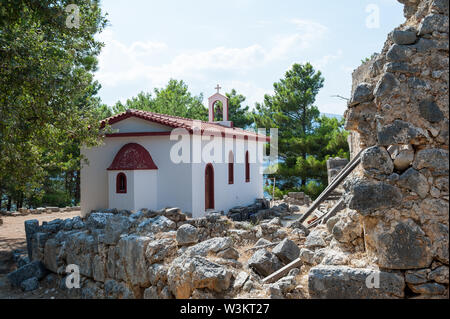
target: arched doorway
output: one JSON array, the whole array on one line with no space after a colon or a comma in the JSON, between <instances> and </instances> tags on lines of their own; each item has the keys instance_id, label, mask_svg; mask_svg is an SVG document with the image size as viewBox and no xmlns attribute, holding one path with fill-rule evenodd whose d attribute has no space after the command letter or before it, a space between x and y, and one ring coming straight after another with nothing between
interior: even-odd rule
<instances>
[{"instance_id":1,"label":"arched doorway","mask_svg":"<svg viewBox=\"0 0 450 319\"><path fill-rule=\"evenodd\" d=\"M210 209L214 209L214 171L213 166L210 162L206 165L205 172L205 210Z\"/></svg>"}]
</instances>

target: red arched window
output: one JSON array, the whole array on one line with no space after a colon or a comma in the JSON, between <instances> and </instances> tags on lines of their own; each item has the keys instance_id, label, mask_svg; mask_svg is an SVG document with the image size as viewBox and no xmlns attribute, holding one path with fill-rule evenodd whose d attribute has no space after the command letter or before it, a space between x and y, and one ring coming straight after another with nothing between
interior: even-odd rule
<instances>
[{"instance_id":1,"label":"red arched window","mask_svg":"<svg viewBox=\"0 0 450 319\"><path fill-rule=\"evenodd\" d=\"M245 180L246 182L250 182L250 171L249 154L247 150L245 157Z\"/></svg>"},{"instance_id":2,"label":"red arched window","mask_svg":"<svg viewBox=\"0 0 450 319\"><path fill-rule=\"evenodd\" d=\"M230 184L234 184L234 156L232 151L229 152L228 161L228 183Z\"/></svg>"},{"instance_id":3,"label":"red arched window","mask_svg":"<svg viewBox=\"0 0 450 319\"><path fill-rule=\"evenodd\" d=\"M121 172L122 173L117 174L116 181L116 193L127 193L127 181L126 176L125 174Z\"/></svg>"}]
</instances>

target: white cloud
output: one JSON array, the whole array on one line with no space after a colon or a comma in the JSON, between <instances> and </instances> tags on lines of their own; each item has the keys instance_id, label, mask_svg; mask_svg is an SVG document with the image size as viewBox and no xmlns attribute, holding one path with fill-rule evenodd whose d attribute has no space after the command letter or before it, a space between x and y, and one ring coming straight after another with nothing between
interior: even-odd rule
<instances>
[{"instance_id":1,"label":"white cloud","mask_svg":"<svg viewBox=\"0 0 450 319\"><path fill-rule=\"evenodd\" d=\"M296 19L291 21L296 27L295 33L283 35L273 38L270 45L253 44L243 47L217 47L205 50L185 51L181 53L171 52L168 44L160 42L144 41L137 41L130 44L125 44L117 39L112 30L106 30L98 38L106 44L99 57L99 68L96 77L104 87L117 87L121 85L139 83L143 88L164 86L170 78L183 79L187 81L207 80L212 72L233 72L233 77L238 78L256 69L278 60L291 56L299 56L300 51L311 46L313 42L319 40L327 30L325 26L313 21ZM264 94L263 90L250 85L246 86L245 82L240 82L239 86L245 87L242 91L248 97L251 107L256 100L261 101Z\"/></svg>"},{"instance_id":2,"label":"white cloud","mask_svg":"<svg viewBox=\"0 0 450 319\"><path fill-rule=\"evenodd\" d=\"M313 66L317 69L321 70L326 67L329 63L333 62L339 59L343 56L343 50L339 49L335 54L329 54L324 56L319 59L312 62L311 62Z\"/></svg>"}]
</instances>

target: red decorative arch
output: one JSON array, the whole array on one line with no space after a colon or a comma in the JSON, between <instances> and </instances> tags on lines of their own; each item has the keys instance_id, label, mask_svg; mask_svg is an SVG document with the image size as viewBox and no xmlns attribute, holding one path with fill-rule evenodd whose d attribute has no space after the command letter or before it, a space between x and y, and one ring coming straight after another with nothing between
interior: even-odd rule
<instances>
[{"instance_id":1,"label":"red decorative arch","mask_svg":"<svg viewBox=\"0 0 450 319\"><path fill-rule=\"evenodd\" d=\"M136 143L130 143L123 146L116 155L111 165L106 170L147 170L158 169L148 151L142 146Z\"/></svg>"}]
</instances>

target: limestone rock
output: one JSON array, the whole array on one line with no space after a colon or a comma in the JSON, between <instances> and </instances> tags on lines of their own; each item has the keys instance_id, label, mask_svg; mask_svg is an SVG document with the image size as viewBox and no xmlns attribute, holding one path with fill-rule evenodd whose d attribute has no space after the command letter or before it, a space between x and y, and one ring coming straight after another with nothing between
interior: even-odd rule
<instances>
[{"instance_id":1,"label":"limestone rock","mask_svg":"<svg viewBox=\"0 0 450 319\"><path fill-rule=\"evenodd\" d=\"M428 14L422 21L419 26L418 31L418 35L422 35L434 32L432 31L444 32L448 32L449 24L449 17L445 15L437 14Z\"/></svg>"},{"instance_id":2,"label":"limestone rock","mask_svg":"<svg viewBox=\"0 0 450 319\"><path fill-rule=\"evenodd\" d=\"M124 283L122 282L118 282L114 280L107 280L105 283L104 287L105 291L105 297L108 299L135 299L135 296L131 289Z\"/></svg>"},{"instance_id":3,"label":"limestone rock","mask_svg":"<svg viewBox=\"0 0 450 319\"><path fill-rule=\"evenodd\" d=\"M104 243L106 244L113 245L117 243L121 235L127 233L127 232L131 226L129 219L125 216L121 215L115 215L107 219L105 226L105 230Z\"/></svg>"},{"instance_id":4,"label":"limestone rock","mask_svg":"<svg viewBox=\"0 0 450 319\"><path fill-rule=\"evenodd\" d=\"M254 270L260 275L265 277L269 275L282 267L282 265L278 258L267 250L263 248L261 248L254 253L248 260L248 266Z\"/></svg>"},{"instance_id":5,"label":"limestone rock","mask_svg":"<svg viewBox=\"0 0 450 319\"><path fill-rule=\"evenodd\" d=\"M383 223L380 221L376 228L365 228L368 239L369 249L372 249L372 242L375 247L378 260L377 262L380 267L392 269L407 269L424 268L431 264L432 259L430 238L426 237L422 229L416 224L411 219L406 222L393 222L389 229L383 228Z\"/></svg>"},{"instance_id":6,"label":"limestone rock","mask_svg":"<svg viewBox=\"0 0 450 319\"><path fill-rule=\"evenodd\" d=\"M146 235L150 233L166 232L172 230L176 229L176 223L164 216L159 216L145 220L139 224L136 230L138 234Z\"/></svg>"},{"instance_id":7,"label":"limestone rock","mask_svg":"<svg viewBox=\"0 0 450 319\"><path fill-rule=\"evenodd\" d=\"M398 182L399 185L408 189L418 194L421 198L425 198L427 195L429 190L429 186L427 180L427 178L418 171L413 168L410 168L400 175Z\"/></svg>"},{"instance_id":8,"label":"limestone rock","mask_svg":"<svg viewBox=\"0 0 450 319\"><path fill-rule=\"evenodd\" d=\"M283 263L287 264L296 259L299 257L300 250L298 246L293 241L286 238L273 248L272 253L276 255Z\"/></svg>"},{"instance_id":9,"label":"limestone rock","mask_svg":"<svg viewBox=\"0 0 450 319\"><path fill-rule=\"evenodd\" d=\"M146 251L147 246L151 241L152 238L134 235L126 235L121 238L118 243L118 251L120 260L123 265L126 275L125 279L133 285L138 285L143 286L148 285L149 281L147 270Z\"/></svg>"},{"instance_id":10,"label":"limestone rock","mask_svg":"<svg viewBox=\"0 0 450 319\"><path fill-rule=\"evenodd\" d=\"M410 284L408 285L411 290L415 293L423 294L428 295L441 295L445 294L447 290L445 286L437 283L423 283L425 284L414 285Z\"/></svg>"},{"instance_id":11,"label":"limestone rock","mask_svg":"<svg viewBox=\"0 0 450 319\"><path fill-rule=\"evenodd\" d=\"M323 234L323 230L319 229L314 229L314 230L310 232L310 233L307 237L305 243L305 247L308 248L313 249L319 247L324 247L326 246L326 242L324 241Z\"/></svg>"},{"instance_id":12,"label":"limestone rock","mask_svg":"<svg viewBox=\"0 0 450 319\"><path fill-rule=\"evenodd\" d=\"M34 277L31 277L31 278L24 280L20 285L21 289L26 292L30 291L35 290L39 287L39 282L38 278Z\"/></svg>"},{"instance_id":13,"label":"limestone rock","mask_svg":"<svg viewBox=\"0 0 450 319\"><path fill-rule=\"evenodd\" d=\"M170 291L172 292L177 299L182 299L189 298L194 290L205 288L215 292L220 292L229 288L231 281L232 274L227 269L220 265L207 260L207 259L199 256L189 257L183 256L175 259L170 266L168 273L168 283Z\"/></svg>"},{"instance_id":14,"label":"limestone rock","mask_svg":"<svg viewBox=\"0 0 450 319\"><path fill-rule=\"evenodd\" d=\"M179 246L194 244L198 242L198 232L197 228L189 224L185 224L178 228L176 238Z\"/></svg>"},{"instance_id":15,"label":"limestone rock","mask_svg":"<svg viewBox=\"0 0 450 319\"><path fill-rule=\"evenodd\" d=\"M366 172L376 175L380 174L385 175L389 175L393 172L394 166L389 154L384 147L375 146L368 148L362 153L361 158L361 163Z\"/></svg>"},{"instance_id":16,"label":"limestone rock","mask_svg":"<svg viewBox=\"0 0 450 319\"><path fill-rule=\"evenodd\" d=\"M449 267L444 265L443 265L431 271L428 275L428 279L431 280L432 280L438 283L445 284L449 285Z\"/></svg>"},{"instance_id":17,"label":"limestone rock","mask_svg":"<svg viewBox=\"0 0 450 319\"><path fill-rule=\"evenodd\" d=\"M371 84L362 82L358 85L355 90L349 104L351 106L364 102L367 102L373 99L373 87Z\"/></svg>"},{"instance_id":18,"label":"limestone rock","mask_svg":"<svg viewBox=\"0 0 450 319\"><path fill-rule=\"evenodd\" d=\"M348 207L354 209L365 215L377 210L399 206L402 199L402 195L400 191L397 187L382 182L378 183L370 183L363 181L358 181L353 186L351 197L350 195Z\"/></svg>"},{"instance_id":19,"label":"limestone rock","mask_svg":"<svg viewBox=\"0 0 450 319\"><path fill-rule=\"evenodd\" d=\"M313 264L314 262L314 252L306 248L301 248L299 256L301 260L305 263L309 264Z\"/></svg>"},{"instance_id":20,"label":"limestone rock","mask_svg":"<svg viewBox=\"0 0 450 319\"><path fill-rule=\"evenodd\" d=\"M416 169L422 169L427 168L433 171L442 175L448 174L449 168L449 163L448 159L449 155L448 150L433 148L429 148L431 149L426 149L418 151L415 159L412 166Z\"/></svg>"},{"instance_id":21,"label":"limestone rock","mask_svg":"<svg viewBox=\"0 0 450 319\"><path fill-rule=\"evenodd\" d=\"M176 245L173 239L164 238L164 239L155 240L148 243L146 249L145 254L147 261L151 264L163 261L167 257L175 254L176 250Z\"/></svg>"},{"instance_id":22,"label":"limestone rock","mask_svg":"<svg viewBox=\"0 0 450 319\"><path fill-rule=\"evenodd\" d=\"M39 280L45 277L47 273L47 271L44 266L40 261L33 261L10 273L7 276L12 286L19 287L22 282L33 277L35 277Z\"/></svg>"},{"instance_id":23,"label":"limestone rock","mask_svg":"<svg viewBox=\"0 0 450 319\"><path fill-rule=\"evenodd\" d=\"M403 45L411 44L415 43L417 39L416 32L412 31L405 31L395 30L392 35L393 36L393 40L396 44Z\"/></svg>"},{"instance_id":24,"label":"limestone rock","mask_svg":"<svg viewBox=\"0 0 450 319\"><path fill-rule=\"evenodd\" d=\"M366 269L351 268L346 266L319 266L311 268L308 277L309 294L312 298L331 299L372 299L401 298L404 296L404 289L405 285L404 278L398 274ZM376 279L378 275L379 281L379 289L372 286L369 284L377 284Z\"/></svg>"},{"instance_id":25,"label":"limestone rock","mask_svg":"<svg viewBox=\"0 0 450 319\"><path fill-rule=\"evenodd\" d=\"M203 257L207 256L209 252L217 253L217 252L225 250L233 246L233 240L229 237L216 237L204 241L197 244L188 248L185 253L190 256L203 256Z\"/></svg>"}]
</instances>

